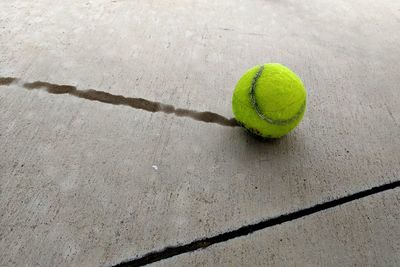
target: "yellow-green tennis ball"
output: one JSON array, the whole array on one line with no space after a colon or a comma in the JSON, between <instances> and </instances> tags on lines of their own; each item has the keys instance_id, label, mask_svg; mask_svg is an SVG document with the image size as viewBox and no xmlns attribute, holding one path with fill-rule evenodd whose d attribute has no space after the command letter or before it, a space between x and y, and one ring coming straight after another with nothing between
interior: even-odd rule
<instances>
[{"instance_id":1,"label":"yellow-green tennis ball","mask_svg":"<svg viewBox=\"0 0 400 267\"><path fill-rule=\"evenodd\" d=\"M246 72L241 78L237 84L233 94L232 103L233 111L236 121L250 132L258 136L265 138L278 138L285 135L297 126L303 117L305 111L307 92L300 78L288 68L280 64L275 63L263 64L265 65L256 66Z\"/></svg>"}]
</instances>

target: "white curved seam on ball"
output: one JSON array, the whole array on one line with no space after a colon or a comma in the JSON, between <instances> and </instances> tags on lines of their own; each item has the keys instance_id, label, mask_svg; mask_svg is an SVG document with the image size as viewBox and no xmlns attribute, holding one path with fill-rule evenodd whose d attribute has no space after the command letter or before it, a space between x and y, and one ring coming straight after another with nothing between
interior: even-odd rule
<instances>
[{"instance_id":1,"label":"white curved seam on ball","mask_svg":"<svg viewBox=\"0 0 400 267\"><path fill-rule=\"evenodd\" d=\"M281 126L287 125L297 120L302 114L305 110L306 106L306 101L304 101L300 108L298 112L291 117L291 118L283 120L274 120L264 115L261 111L256 100L255 95L255 90L257 86L257 82L263 71L265 67L264 65L261 65L259 69L253 79L251 84L250 93L249 91L250 96L251 104L260 118L271 124L276 125L283 125Z\"/></svg>"}]
</instances>

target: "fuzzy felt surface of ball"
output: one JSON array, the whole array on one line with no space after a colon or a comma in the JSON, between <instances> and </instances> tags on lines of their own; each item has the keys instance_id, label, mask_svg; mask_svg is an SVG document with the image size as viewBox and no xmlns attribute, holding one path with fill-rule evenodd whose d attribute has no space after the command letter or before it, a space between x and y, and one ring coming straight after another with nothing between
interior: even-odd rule
<instances>
[{"instance_id":1,"label":"fuzzy felt surface of ball","mask_svg":"<svg viewBox=\"0 0 400 267\"><path fill-rule=\"evenodd\" d=\"M269 63L256 66L247 71L238 82L235 88L232 99L232 107L235 118L238 123L251 133L263 138L279 138L285 135L295 128L303 118L306 107L307 92L300 78L288 68L278 63Z\"/></svg>"}]
</instances>

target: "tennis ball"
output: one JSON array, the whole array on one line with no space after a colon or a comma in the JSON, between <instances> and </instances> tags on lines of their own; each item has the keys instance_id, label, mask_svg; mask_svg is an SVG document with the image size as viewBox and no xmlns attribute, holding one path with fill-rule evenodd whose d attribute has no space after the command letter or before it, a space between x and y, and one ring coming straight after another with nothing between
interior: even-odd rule
<instances>
[{"instance_id":1,"label":"tennis ball","mask_svg":"<svg viewBox=\"0 0 400 267\"><path fill-rule=\"evenodd\" d=\"M253 67L244 74L238 82L235 88L232 99L232 107L235 118L238 123L250 132L262 138L278 138L285 135L297 126L303 117L306 107L306 102L307 92L300 78L288 68L280 64L274 63L269 63Z\"/></svg>"}]
</instances>

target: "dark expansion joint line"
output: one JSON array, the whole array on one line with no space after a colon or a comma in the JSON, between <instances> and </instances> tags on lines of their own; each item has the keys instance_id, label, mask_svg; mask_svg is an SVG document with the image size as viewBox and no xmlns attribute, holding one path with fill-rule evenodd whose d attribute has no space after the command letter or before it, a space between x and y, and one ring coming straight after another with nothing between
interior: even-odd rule
<instances>
[{"instance_id":1,"label":"dark expansion joint line","mask_svg":"<svg viewBox=\"0 0 400 267\"><path fill-rule=\"evenodd\" d=\"M115 265L115 267L126 267L141 266L145 265L166 259L182 254L206 248L212 245L224 242L229 240L247 235L257 231L295 220L323 211L360 199L379 193L400 187L400 180L375 187L343 197L325 202L320 204L293 212L268 219L257 223L244 226L232 231L219 234L214 236L196 240L190 243L182 245L167 247L160 251L154 251L138 258L125 261Z\"/></svg>"}]
</instances>

